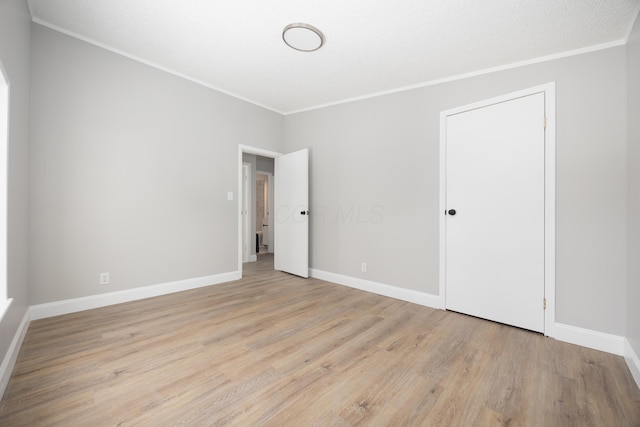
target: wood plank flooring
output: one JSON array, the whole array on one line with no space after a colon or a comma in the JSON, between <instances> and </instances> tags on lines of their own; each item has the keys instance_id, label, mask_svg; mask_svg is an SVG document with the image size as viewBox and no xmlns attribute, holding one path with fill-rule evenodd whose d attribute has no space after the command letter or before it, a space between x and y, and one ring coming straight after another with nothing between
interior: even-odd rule
<instances>
[{"instance_id":1,"label":"wood plank flooring","mask_svg":"<svg viewBox=\"0 0 640 427\"><path fill-rule=\"evenodd\" d=\"M312 279L303 279L272 271L272 258L261 256L259 262L245 266L245 277L240 281L32 322L0 408L1 426L500 426L640 426L640 394L622 357L559 342L530 332L454 313L432 309Z\"/></svg>"}]
</instances>

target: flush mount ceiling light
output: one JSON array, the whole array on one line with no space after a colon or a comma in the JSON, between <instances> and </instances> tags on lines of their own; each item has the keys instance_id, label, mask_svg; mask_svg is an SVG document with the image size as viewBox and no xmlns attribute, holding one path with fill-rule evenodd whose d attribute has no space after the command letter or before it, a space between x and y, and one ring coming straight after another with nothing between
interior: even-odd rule
<instances>
[{"instance_id":1,"label":"flush mount ceiling light","mask_svg":"<svg viewBox=\"0 0 640 427\"><path fill-rule=\"evenodd\" d=\"M315 27L311 25L303 23L294 23L286 26L282 33L282 38L287 45L296 50L306 52L311 52L317 50L324 45L325 38L321 31Z\"/></svg>"}]
</instances>

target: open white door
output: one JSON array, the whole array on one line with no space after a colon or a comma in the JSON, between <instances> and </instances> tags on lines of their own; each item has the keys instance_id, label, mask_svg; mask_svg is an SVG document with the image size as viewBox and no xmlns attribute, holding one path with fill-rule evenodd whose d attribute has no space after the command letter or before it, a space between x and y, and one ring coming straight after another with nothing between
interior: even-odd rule
<instances>
[{"instance_id":1,"label":"open white door","mask_svg":"<svg viewBox=\"0 0 640 427\"><path fill-rule=\"evenodd\" d=\"M274 215L275 241L274 269L304 277L308 277L308 228L309 224L308 195L308 148L275 158L275 207L272 211Z\"/></svg>"}]
</instances>

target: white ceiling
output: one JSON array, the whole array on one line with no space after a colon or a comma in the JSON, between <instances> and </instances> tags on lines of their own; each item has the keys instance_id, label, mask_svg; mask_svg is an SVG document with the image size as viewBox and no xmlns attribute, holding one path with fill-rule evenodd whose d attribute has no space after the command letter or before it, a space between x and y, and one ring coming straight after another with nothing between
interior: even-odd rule
<instances>
[{"instance_id":1,"label":"white ceiling","mask_svg":"<svg viewBox=\"0 0 640 427\"><path fill-rule=\"evenodd\" d=\"M640 7L639 0L250 0L28 0L34 21L115 51L281 113L288 113L450 78L461 75L581 50L587 50L624 43ZM303 22L318 27L326 36L326 44L318 51L309 53L296 51L286 46L281 39L282 28L293 22Z\"/></svg>"}]
</instances>

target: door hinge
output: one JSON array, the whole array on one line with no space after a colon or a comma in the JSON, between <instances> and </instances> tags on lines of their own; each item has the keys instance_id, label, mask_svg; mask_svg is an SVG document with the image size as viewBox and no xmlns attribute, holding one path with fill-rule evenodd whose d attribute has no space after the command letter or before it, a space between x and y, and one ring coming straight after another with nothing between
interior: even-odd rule
<instances>
[{"instance_id":1,"label":"door hinge","mask_svg":"<svg viewBox=\"0 0 640 427\"><path fill-rule=\"evenodd\" d=\"M547 307L547 303L546 298L543 298L543 308L545 311Z\"/></svg>"},{"instance_id":2,"label":"door hinge","mask_svg":"<svg viewBox=\"0 0 640 427\"><path fill-rule=\"evenodd\" d=\"M544 117L544 129L548 128L547 127L547 119L545 115Z\"/></svg>"}]
</instances>

